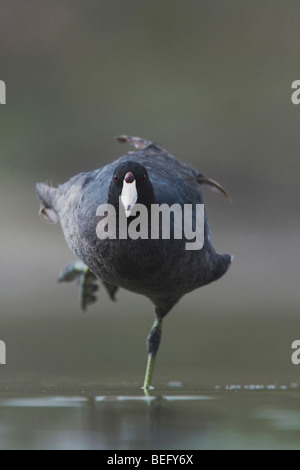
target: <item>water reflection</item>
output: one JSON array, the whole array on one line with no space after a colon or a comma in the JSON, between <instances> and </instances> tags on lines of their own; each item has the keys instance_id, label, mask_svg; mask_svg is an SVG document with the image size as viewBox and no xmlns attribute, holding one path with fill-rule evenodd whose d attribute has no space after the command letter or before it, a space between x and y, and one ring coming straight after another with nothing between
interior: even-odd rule
<instances>
[{"instance_id":1,"label":"water reflection","mask_svg":"<svg viewBox=\"0 0 300 470\"><path fill-rule=\"evenodd\" d=\"M72 395L50 396L33 395L1 396L0 401L0 449L112 449L116 450L129 449L211 449L284 448L295 449L300 448L300 393L287 386L287 390L213 391L205 394L183 393L178 394L168 391L160 396L147 397L130 394L82 396Z\"/></svg>"}]
</instances>

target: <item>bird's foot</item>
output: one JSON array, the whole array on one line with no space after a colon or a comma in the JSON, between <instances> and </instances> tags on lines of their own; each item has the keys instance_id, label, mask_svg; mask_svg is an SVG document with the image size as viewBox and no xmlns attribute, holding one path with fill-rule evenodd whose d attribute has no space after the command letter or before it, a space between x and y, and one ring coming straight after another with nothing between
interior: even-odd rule
<instances>
[{"instance_id":1,"label":"bird's foot","mask_svg":"<svg viewBox=\"0 0 300 470\"><path fill-rule=\"evenodd\" d=\"M76 261L69 264L60 272L58 279L59 282L69 282L77 280L78 284L80 305L84 312L90 304L94 303L97 299L95 293L98 291L99 287L96 282L97 282L97 278L82 261Z\"/></svg>"},{"instance_id":2,"label":"bird's foot","mask_svg":"<svg viewBox=\"0 0 300 470\"><path fill-rule=\"evenodd\" d=\"M150 392L154 390L156 388L150 385L148 386L150 387L142 386L141 389L142 391L143 389L145 396L149 396L148 397L152 394Z\"/></svg>"}]
</instances>

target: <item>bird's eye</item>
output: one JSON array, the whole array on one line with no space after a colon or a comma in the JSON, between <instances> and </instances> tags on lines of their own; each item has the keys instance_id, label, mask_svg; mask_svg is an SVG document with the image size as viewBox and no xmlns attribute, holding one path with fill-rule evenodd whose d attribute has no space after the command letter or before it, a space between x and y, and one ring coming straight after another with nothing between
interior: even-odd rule
<instances>
[{"instance_id":1,"label":"bird's eye","mask_svg":"<svg viewBox=\"0 0 300 470\"><path fill-rule=\"evenodd\" d=\"M117 175L113 175L115 176L113 178L115 183L119 182L118 181L118 179Z\"/></svg>"},{"instance_id":2,"label":"bird's eye","mask_svg":"<svg viewBox=\"0 0 300 470\"><path fill-rule=\"evenodd\" d=\"M147 179L147 175L144 174L142 180L144 183Z\"/></svg>"}]
</instances>

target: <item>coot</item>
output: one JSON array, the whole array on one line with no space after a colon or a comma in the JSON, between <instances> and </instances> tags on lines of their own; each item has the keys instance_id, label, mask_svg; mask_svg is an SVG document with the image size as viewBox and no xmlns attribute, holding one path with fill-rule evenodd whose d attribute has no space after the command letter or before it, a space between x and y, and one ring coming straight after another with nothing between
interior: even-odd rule
<instances>
[{"instance_id":1,"label":"coot","mask_svg":"<svg viewBox=\"0 0 300 470\"><path fill-rule=\"evenodd\" d=\"M159 348L163 318L186 293L215 281L225 274L231 263L231 255L218 255L213 248L208 224L205 213L202 223L203 233L201 249L187 249L187 238L183 230L180 237L175 235L175 213L169 217L170 228L169 237L162 236L161 218L158 222L158 236L152 237L151 226L154 222L151 216L152 207L162 207L163 203L169 207L192 208L192 224L195 229L196 221L196 208L203 203L200 185L204 184L220 191L229 198L228 193L215 181L205 177L190 166L176 159L160 146L149 141L135 137L121 136L117 140L133 145L137 150L128 153L112 163L94 171L78 174L65 183L55 188L39 182L36 187L37 194L42 203L40 214L44 221L52 223L60 221L66 241L79 260L67 266L60 274L59 281L68 281L78 278L80 291L81 304L83 309L96 300L97 283L100 279L113 301L118 287L144 295L152 301L155 311L155 321L147 340L148 359L143 389L147 395L150 389L155 357ZM143 232L140 223L135 225L135 237L120 235L121 225L117 225L117 221L125 220L126 230L142 213L134 209L141 205L147 209ZM108 220L116 225L112 235L108 233ZM113 219L108 219L108 213L110 208L114 209Z\"/></svg>"}]
</instances>

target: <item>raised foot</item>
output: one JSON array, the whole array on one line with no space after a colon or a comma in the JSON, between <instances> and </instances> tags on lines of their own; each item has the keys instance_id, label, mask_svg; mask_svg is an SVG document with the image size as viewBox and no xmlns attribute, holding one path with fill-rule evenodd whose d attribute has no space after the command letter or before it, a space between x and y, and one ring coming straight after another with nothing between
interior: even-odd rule
<instances>
[{"instance_id":1,"label":"raised foot","mask_svg":"<svg viewBox=\"0 0 300 470\"><path fill-rule=\"evenodd\" d=\"M88 305L93 304L97 300L97 296L94 294L98 291L99 287L97 283L97 278L82 261L76 261L69 264L60 272L58 279L59 282L71 282L77 279L79 293L79 297L80 305L83 311L86 311Z\"/></svg>"}]
</instances>

